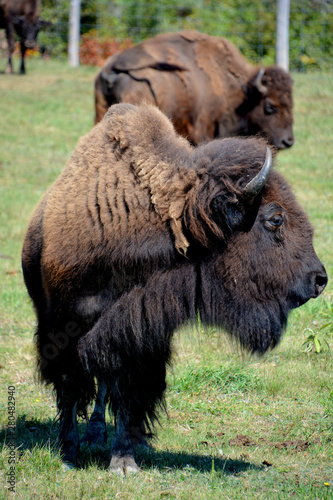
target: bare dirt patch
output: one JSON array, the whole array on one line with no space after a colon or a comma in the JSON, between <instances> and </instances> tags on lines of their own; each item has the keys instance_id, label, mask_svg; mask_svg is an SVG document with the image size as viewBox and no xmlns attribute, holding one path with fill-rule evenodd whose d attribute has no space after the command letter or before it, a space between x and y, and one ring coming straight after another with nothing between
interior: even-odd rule
<instances>
[{"instance_id":1,"label":"bare dirt patch","mask_svg":"<svg viewBox=\"0 0 333 500\"><path fill-rule=\"evenodd\" d=\"M253 446L268 445L275 448L280 449L286 449L296 451L296 452L305 451L308 447L317 442L317 439L312 443L308 440L287 440L280 442L270 442L263 438L259 438L258 442L246 435L237 434L235 438L229 440L229 445L232 446L244 446L242 447Z\"/></svg>"}]
</instances>

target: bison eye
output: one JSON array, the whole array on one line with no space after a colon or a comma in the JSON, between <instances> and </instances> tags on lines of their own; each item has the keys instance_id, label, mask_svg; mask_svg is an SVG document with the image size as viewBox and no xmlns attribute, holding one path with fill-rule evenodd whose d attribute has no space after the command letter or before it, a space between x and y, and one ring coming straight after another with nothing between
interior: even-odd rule
<instances>
[{"instance_id":1,"label":"bison eye","mask_svg":"<svg viewBox=\"0 0 333 500\"><path fill-rule=\"evenodd\" d=\"M264 104L264 111L266 115L272 114L276 112L276 108L270 101L266 100Z\"/></svg>"},{"instance_id":2,"label":"bison eye","mask_svg":"<svg viewBox=\"0 0 333 500\"><path fill-rule=\"evenodd\" d=\"M278 229L283 223L284 221L284 215L280 213L277 213L275 214L265 221L265 224L267 228L274 231Z\"/></svg>"}]
</instances>

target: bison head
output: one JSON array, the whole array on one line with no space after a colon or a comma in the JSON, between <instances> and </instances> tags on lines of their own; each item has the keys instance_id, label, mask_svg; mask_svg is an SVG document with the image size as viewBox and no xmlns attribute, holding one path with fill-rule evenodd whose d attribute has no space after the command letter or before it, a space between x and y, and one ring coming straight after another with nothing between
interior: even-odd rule
<instances>
[{"instance_id":1,"label":"bison head","mask_svg":"<svg viewBox=\"0 0 333 500\"><path fill-rule=\"evenodd\" d=\"M243 130L240 132L249 135L262 134L270 143L278 149L283 149L291 147L294 142L293 129L292 131L293 119L292 110L293 106L292 93L292 82L289 74L280 68L276 67L269 67L256 72L250 80L246 88L246 99L242 105L237 109L238 113L244 117Z\"/></svg>"},{"instance_id":2,"label":"bison head","mask_svg":"<svg viewBox=\"0 0 333 500\"><path fill-rule=\"evenodd\" d=\"M289 186L279 173L271 169L271 155L264 142L253 139L223 139L198 147L194 154L194 162L199 176L207 177L188 199L185 225L189 231L207 250L206 255L201 262L201 273L200 286L202 291L200 313L204 322L223 325L243 345L253 351L262 352L276 345L286 324L289 311L318 296L326 286L327 278L325 269L315 253L313 246L313 229L305 213L297 202ZM188 254L191 259L191 244Z\"/></svg>"},{"instance_id":3,"label":"bison head","mask_svg":"<svg viewBox=\"0 0 333 500\"><path fill-rule=\"evenodd\" d=\"M15 16L13 20L16 33L24 44L27 49L32 49L35 47L39 31L44 27L50 26L51 23L40 18L33 16L28 17L24 16Z\"/></svg>"}]
</instances>

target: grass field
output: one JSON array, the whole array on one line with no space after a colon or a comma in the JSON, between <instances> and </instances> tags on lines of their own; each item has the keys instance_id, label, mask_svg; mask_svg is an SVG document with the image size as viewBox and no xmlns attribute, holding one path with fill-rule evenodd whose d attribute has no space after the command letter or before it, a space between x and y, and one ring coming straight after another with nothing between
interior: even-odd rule
<instances>
[{"instance_id":1,"label":"grass field","mask_svg":"<svg viewBox=\"0 0 333 500\"><path fill-rule=\"evenodd\" d=\"M34 355L33 338L35 318L23 281L20 263L20 252L25 231L34 206L47 188L59 174L79 137L89 131L93 122L93 79L97 68L69 69L64 62L28 60L26 77L0 74L0 304L1 394L0 398L1 440L0 468L1 472L0 498L11 498L9 472L15 473L16 497L22 499L223 499L333 499L333 386L332 279L321 298L311 301L291 315L288 328L281 345L261 359L244 356L217 330L185 329L175 336L175 350L173 370L169 372L167 397L168 415L163 415L152 450L139 453L138 457L143 473L121 477L110 475L107 469L113 429L112 417L108 419L109 437L107 446L81 449L78 469L63 473L60 456L55 449L57 430L55 402L51 391L38 385L34 379ZM279 153L277 167L293 186L299 200L308 213L316 231L315 247L329 274L333 276L333 183L332 168L333 146L333 73L293 74L295 89L295 144L292 150ZM11 442L6 426L8 418L8 389L14 386L16 427L15 442ZM324 349L327 339L330 349L305 354L302 344L313 333ZM80 431L86 424L80 419Z\"/></svg>"}]
</instances>

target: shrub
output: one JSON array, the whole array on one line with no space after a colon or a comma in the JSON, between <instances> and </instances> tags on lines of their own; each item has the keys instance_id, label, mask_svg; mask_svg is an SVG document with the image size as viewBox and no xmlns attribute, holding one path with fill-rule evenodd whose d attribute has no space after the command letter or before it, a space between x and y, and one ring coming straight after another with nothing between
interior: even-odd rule
<instances>
[{"instance_id":1,"label":"shrub","mask_svg":"<svg viewBox=\"0 0 333 500\"><path fill-rule=\"evenodd\" d=\"M134 43L129 39L124 39L120 41L114 38L98 37L97 30L93 30L81 36L80 53L79 55L81 64L88 65L102 66L109 56L132 47Z\"/></svg>"}]
</instances>

